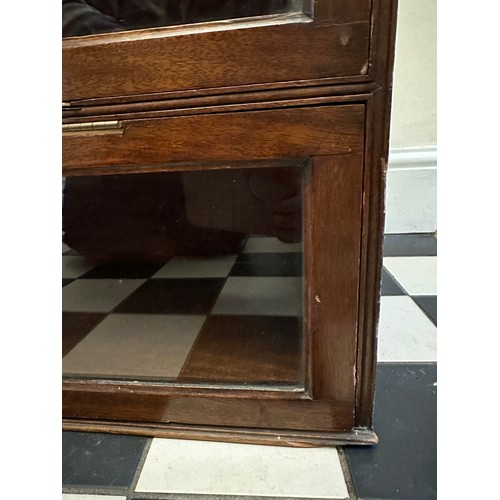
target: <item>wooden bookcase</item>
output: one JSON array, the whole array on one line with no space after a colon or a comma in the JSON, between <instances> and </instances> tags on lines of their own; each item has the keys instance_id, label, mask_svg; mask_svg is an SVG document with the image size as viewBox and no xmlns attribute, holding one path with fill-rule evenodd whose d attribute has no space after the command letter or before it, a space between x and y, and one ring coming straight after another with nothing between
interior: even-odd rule
<instances>
[{"instance_id":1,"label":"wooden bookcase","mask_svg":"<svg viewBox=\"0 0 500 500\"><path fill-rule=\"evenodd\" d=\"M291 445L372 444L378 441L372 429L372 418L384 216L384 194L387 163L396 14L396 2L377 0L320 0L306 3L300 12L63 38L63 177L251 168L272 166L308 168L308 180L304 189L305 381L303 390L260 390L226 387L180 387L170 384L128 383L117 380L87 380L63 379L63 428L68 429Z\"/></svg>"}]
</instances>

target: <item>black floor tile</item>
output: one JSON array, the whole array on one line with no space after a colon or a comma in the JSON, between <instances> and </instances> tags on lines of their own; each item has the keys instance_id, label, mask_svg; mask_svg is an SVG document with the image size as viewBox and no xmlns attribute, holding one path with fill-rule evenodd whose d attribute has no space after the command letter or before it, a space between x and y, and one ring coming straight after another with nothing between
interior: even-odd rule
<instances>
[{"instance_id":1,"label":"black floor tile","mask_svg":"<svg viewBox=\"0 0 500 500\"><path fill-rule=\"evenodd\" d=\"M399 284L385 268L383 268L382 272L381 295L384 296L393 296L408 295Z\"/></svg>"},{"instance_id":2,"label":"black floor tile","mask_svg":"<svg viewBox=\"0 0 500 500\"><path fill-rule=\"evenodd\" d=\"M408 364L404 363L384 363L378 365L375 400L374 429L379 437L379 444L372 447L344 447L356 490L360 499L436 499L437 469L436 446L436 381L437 371L435 363Z\"/></svg>"},{"instance_id":3,"label":"black floor tile","mask_svg":"<svg viewBox=\"0 0 500 500\"><path fill-rule=\"evenodd\" d=\"M62 472L63 486L116 487L129 488L143 450L148 438L132 436L92 433L63 432L62 439Z\"/></svg>"},{"instance_id":4,"label":"black floor tile","mask_svg":"<svg viewBox=\"0 0 500 500\"><path fill-rule=\"evenodd\" d=\"M74 281L74 279L68 278L62 278L62 287L64 287L73 281Z\"/></svg>"},{"instance_id":5,"label":"black floor tile","mask_svg":"<svg viewBox=\"0 0 500 500\"><path fill-rule=\"evenodd\" d=\"M244 253L240 254L231 271L231 276L302 276L302 253Z\"/></svg>"},{"instance_id":6,"label":"black floor tile","mask_svg":"<svg viewBox=\"0 0 500 500\"><path fill-rule=\"evenodd\" d=\"M419 234L391 234L385 235L383 253L385 257L400 256L437 256L437 240L434 234L430 233L421 233Z\"/></svg>"},{"instance_id":7,"label":"black floor tile","mask_svg":"<svg viewBox=\"0 0 500 500\"><path fill-rule=\"evenodd\" d=\"M225 280L214 278L205 278L201 279L152 279L141 286L119 305L115 308L114 312L127 313L156 314L208 314L216 300Z\"/></svg>"},{"instance_id":8,"label":"black floor tile","mask_svg":"<svg viewBox=\"0 0 500 500\"><path fill-rule=\"evenodd\" d=\"M437 296L413 296L412 298L417 304L425 313L433 323L437 326Z\"/></svg>"}]
</instances>

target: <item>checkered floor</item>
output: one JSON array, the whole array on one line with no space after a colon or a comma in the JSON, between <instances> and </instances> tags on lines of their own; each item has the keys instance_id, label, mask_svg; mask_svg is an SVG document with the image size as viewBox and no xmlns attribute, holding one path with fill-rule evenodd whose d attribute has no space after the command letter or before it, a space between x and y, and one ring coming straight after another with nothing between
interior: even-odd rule
<instances>
[{"instance_id":1,"label":"checkered floor","mask_svg":"<svg viewBox=\"0 0 500 500\"><path fill-rule=\"evenodd\" d=\"M436 498L436 335L437 315L436 265L437 245L435 235L386 235L385 241L374 426L380 440L378 446L304 449L202 442L74 432L63 432L63 500L145 500L149 499L260 498L405 499ZM112 266L88 267L85 262L66 248L63 257L63 299L68 333L63 343L66 353L64 364L66 372L81 373L90 351L102 348L125 314L135 313L139 319L172 315L186 318L186 304L180 298L174 311L144 311L144 299L136 294L145 284L168 294L168 287L147 284L156 281L192 279L196 267L180 258L150 270L146 274L138 268L118 277ZM189 310L190 318L223 317L230 321L238 317L287 318L292 323L300 317L300 267L297 263L298 249L283 248L270 238L250 239L242 255L220 259L210 276L203 277L218 292L208 306L202 304L196 314ZM263 313L262 304L257 308L250 280L279 280L268 284L269 294L292 290L283 303L268 304L273 300L265 299L265 307L272 307ZM200 334L199 325L186 323L181 337L191 330L191 341L179 351L189 353ZM105 287L111 290L109 302L92 303L95 287ZM181 360L169 376L176 379L185 371L187 356ZM230 283L245 296L237 303L229 301ZM273 373L271 380L293 381L293 368L286 375ZM119 377L132 368L117 365L112 368ZM219 375L236 381L240 375L231 372ZM203 363L193 364L197 378ZM97 358L93 372L104 369ZM269 374L260 375L255 382L264 382ZM137 367L143 353L138 352ZM269 276L270 269L278 270Z\"/></svg>"}]
</instances>

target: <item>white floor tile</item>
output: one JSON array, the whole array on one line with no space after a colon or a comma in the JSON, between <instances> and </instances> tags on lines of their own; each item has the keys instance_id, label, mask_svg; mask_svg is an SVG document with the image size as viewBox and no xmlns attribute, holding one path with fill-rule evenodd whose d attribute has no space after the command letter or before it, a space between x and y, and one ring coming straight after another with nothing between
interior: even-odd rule
<instances>
[{"instance_id":1,"label":"white floor tile","mask_svg":"<svg viewBox=\"0 0 500 500\"><path fill-rule=\"evenodd\" d=\"M401 285L410 295L437 295L437 257L429 256L424 257L385 257L383 260L384 265L387 269Z\"/></svg>"},{"instance_id":2,"label":"white floor tile","mask_svg":"<svg viewBox=\"0 0 500 500\"><path fill-rule=\"evenodd\" d=\"M229 277L226 282L213 309L212 314L243 315L265 315L288 316L299 316L303 315L302 290L302 277Z\"/></svg>"},{"instance_id":3,"label":"white floor tile","mask_svg":"<svg viewBox=\"0 0 500 500\"><path fill-rule=\"evenodd\" d=\"M269 252L273 253L292 252L302 252L302 243L285 243L274 237L251 237L247 242L242 253L264 253Z\"/></svg>"},{"instance_id":4,"label":"white floor tile","mask_svg":"<svg viewBox=\"0 0 500 500\"><path fill-rule=\"evenodd\" d=\"M305 498L317 498L344 499L349 497L336 448L295 448L168 439L154 439L137 485L136 491L154 493L222 495L275 496Z\"/></svg>"},{"instance_id":5,"label":"white floor tile","mask_svg":"<svg viewBox=\"0 0 500 500\"><path fill-rule=\"evenodd\" d=\"M153 276L153 278L194 278L227 277L238 255L227 255L225 256L217 256L205 258L187 257L174 257Z\"/></svg>"},{"instance_id":6,"label":"white floor tile","mask_svg":"<svg viewBox=\"0 0 500 500\"><path fill-rule=\"evenodd\" d=\"M90 263L88 260L83 257L79 256L62 256L62 278L77 278L81 276L95 267L95 264Z\"/></svg>"},{"instance_id":7,"label":"white floor tile","mask_svg":"<svg viewBox=\"0 0 500 500\"><path fill-rule=\"evenodd\" d=\"M62 311L76 312L80 311L87 312L109 312L130 294L146 281L145 280L133 279L129 280L109 279L82 279L71 282L62 289Z\"/></svg>"},{"instance_id":8,"label":"white floor tile","mask_svg":"<svg viewBox=\"0 0 500 500\"><path fill-rule=\"evenodd\" d=\"M176 378L180 371L203 324L205 317L201 316L121 314L112 314L107 317L69 353L63 358L62 367L63 374L79 374L111 376Z\"/></svg>"},{"instance_id":9,"label":"white floor tile","mask_svg":"<svg viewBox=\"0 0 500 500\"><path fill-rule=\"evenodd\" d=\"M381 298L381 304L378 345L378 362L421 362L437 360L437 330L435 326L425 315L409 296L386 296Z\"/></svg>"},{"instance_id":10,"label":"white floor tile","mask_svg":"<svg viewBox=\"0 0 500 500\"><path fill-rule=\"evenodd\" d=\"M68 251L72 249L67 245L64 243L62 243L62 252L63 254Z\"/></svg>"}]
</instances>

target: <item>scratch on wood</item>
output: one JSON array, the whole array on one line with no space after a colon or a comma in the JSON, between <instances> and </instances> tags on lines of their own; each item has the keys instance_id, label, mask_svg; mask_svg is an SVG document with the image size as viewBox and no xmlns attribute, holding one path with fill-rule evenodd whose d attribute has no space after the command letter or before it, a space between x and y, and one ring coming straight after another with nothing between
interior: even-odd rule
<instances>
[{"instance_id":1,"label":"scratch on wood","mask_svg":"<svg viewBox=\"0 0 500 500\"><path fill-rule=\"evenodd\" d=\"M386 159L382 157L380 160L381 160L381 168L384 181L386 180L388 167L388 163Z\"/></svg>"}]
</instances>

